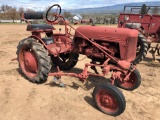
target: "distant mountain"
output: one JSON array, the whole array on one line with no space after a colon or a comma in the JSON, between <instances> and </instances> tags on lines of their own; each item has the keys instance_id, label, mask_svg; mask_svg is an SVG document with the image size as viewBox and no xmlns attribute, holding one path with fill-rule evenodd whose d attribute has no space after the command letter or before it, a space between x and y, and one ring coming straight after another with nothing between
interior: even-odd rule
<instances>
[{"instance_id":1,"label":"distant mountain","mask_svg":"<svg viewBox=\"0 0 160 120\"><path fill-rule=\"evenodd\" d=\"M108 14L113 13L121 13L119 12L123 11L125 5L139 6L143 6L141 5L146 4L147 6L151 5L149 6L160 6L160 1L154 1L150 2L138 2L134 3L120 4L115 5L111 6L107 6L94 8L88 8L78 9L64 10L63 8L63 11L67 11L72 13L74 14L78 13L79 14L90 14L95 13L93 14L100 13L104 13Z\"/></svg>"}]
</instances>

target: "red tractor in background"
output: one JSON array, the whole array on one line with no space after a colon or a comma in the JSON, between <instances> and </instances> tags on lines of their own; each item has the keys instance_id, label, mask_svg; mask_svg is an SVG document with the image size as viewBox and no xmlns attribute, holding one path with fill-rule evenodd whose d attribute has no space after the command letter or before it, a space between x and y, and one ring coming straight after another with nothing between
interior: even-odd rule
<instances>
[{"instance_id":1,"label":"red tractor in background","mask_svg":"<svg viewBox=\"0 0 160 120\"><path fill-rule=\"evenodd\" d=\"M148 50L151 48L150 53L151 51L154 60L155 60L155 56L156 50L159 56L160 54L159 50L160 36L160 15L151 15L148 11L156 7L159 8L160 8L160 6L147 6L147 13L143 14L140 14L139 12L142 8L142 6L124 6L124 11L119 16L118 23L118 27L121 28L127 28L134 29L138 30L139 34L138 37L137 52L137 56L133 63L136 64L143 60L143 59L146 55ZM133 13L134 10L139 10L138 13ZM156 45L152 46L152 43L159 43Z\"/></svg>"},{"instance_id":2,"label":"red tractor in background","mask_svg":"<svg viewBox=\"0 0 160 120\"><path fill-rule=\"evenodd\" d=\"M80 82L85 82L89 76L104 76L111 72L110 83L112 84L105 84L97 85L94 89L93 94L93 98L96 105L101 111L105 113L110 115L115 116L119 115L124 112L126 105L125 97L120 90L116 87L114 85L126 90L133 90L139 87L141 83L141 77L139 72L136 68L136 66L131 63L136 57L136 52L137 44L138 32L139 31L125 28L117 28L94 26L81 26L75 29L65 21L64 17L60 15L61 11L61 7L57 4L50 7L47 11L45 18L50 23L54 22L58 19L64 20L65 26L65 34L60 33L54 33L54 26L47 24L32 24L28 23L27 30L31 32L31 36L28 37L19 42L19 44L17 47L17 57L19 63L19 67L23 74L25 78L34 83L43 83L47 81L48 76L54 76L54 80L60 81L61 76L70 76L79 78ZM90 63L86 63L83 70L81 74L71 73L65 73L59 70L68 70L72 68L77 64L79 55L80 54L86 55L91 61ZM24 13L24 20L27 21L27 19L43 19L43 14L39 13ZM56 65L58 72L51 72L51 67ZM90 67L95 73L88 72L88 67ZM101 68L101 74L97 71L96 67ZM75 34L71 35L71 29L75 30ZM45 33L45 37L41 36Z\"/></svg>"}]
</instances>

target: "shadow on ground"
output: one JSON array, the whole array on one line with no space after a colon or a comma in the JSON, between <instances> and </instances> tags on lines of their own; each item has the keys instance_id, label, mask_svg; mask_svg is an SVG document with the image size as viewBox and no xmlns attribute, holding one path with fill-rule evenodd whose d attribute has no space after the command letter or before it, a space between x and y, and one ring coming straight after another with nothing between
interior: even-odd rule
<instances>
[{"instance_id":1,"label":"shadow on ground","mask_svg":"<svg viewBox=\"0 0 160 120\"><path fill-rule=\"evenodd\" d=\"M148 57L144 58L144 60L138 64L145 65L151 67L160 67L160 59L156 59L156 61L153 61L153 59Z\"/></svg>"},{"instance_id":2,"label":"shadow on ground","mask_svg":"<svg viewBox=\"0 0 160 120\"><path fill-rule=\"evenodd\" d=\"M98 111L98 109L95 104L93 98L88 96L85 96L84 99L88 104Z\"/></svg>"},{"instance_id":3,"label":"shadow on ground","mask_svg":"<svg viewBox=\"0 0 160 120\"><path fill-rule=\"evenodd\" d=\"M84 82L82 86L76 83L77 82L72 82L72 85L68 85L66 84L64 85L72 88L76 90L78 90L79 86L80 87L85 90L87 91L91 89L97 85L101 84L105 84L109 83L109 79L105 78L106 77L93 76L89 76L89 77L86 82ZM73 73L80 74L83 70L84 69L76 68L72 68L72 69L67 71L63 71L63 72L68 73ZM54 82L50 82L50 83L44 85L48 85L52 87L59 86L60 86L60 85ZM57 68L53 67L55 68L52 68L52 72L57 72ZM78 81L78 78L77 79Z\"/></svg>"}]
</instances>

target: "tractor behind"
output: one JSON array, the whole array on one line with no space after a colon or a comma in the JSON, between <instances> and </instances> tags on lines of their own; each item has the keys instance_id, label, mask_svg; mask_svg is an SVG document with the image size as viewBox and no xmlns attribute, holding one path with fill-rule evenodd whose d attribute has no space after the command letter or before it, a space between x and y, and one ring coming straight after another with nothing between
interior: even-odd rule
<instances>
[{"instance_id":1,"label":"tractor behind","mask_svg":"<svg viewBox=\"0 0 160 120\"><path fill-rule=\"evenodd\" d=\"M160 15L152 15L150 11L154 9L155 7L160 8L160 6L147 6L147 10L146 13L140 14L139 12L142 8L142 6L124 6L124 11L119 16L118 23L118 27L121 28L127 28L134 29L138 30L139 34L138 37L137 52L137 56L134 62L136 64L143 60L143 59L146 55L148 50L151 48L150 53L151 51L154 61L155 59L155 54L157 50L158 55L160 55L159 51L160 35ZM158 43L157 45L153 44L151 43Z\"/></svg>"}]
</instances>

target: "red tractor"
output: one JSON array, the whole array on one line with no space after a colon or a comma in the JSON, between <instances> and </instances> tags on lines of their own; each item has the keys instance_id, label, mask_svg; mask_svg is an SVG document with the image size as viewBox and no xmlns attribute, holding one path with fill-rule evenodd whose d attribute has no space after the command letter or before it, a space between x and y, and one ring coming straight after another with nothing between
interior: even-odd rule
<instances>
[{"instance_id":1,"label":"red tractor","mask_svg":"<svg viewBox=\"0 0 160 120\"><path fill-rule=\"evenodd\" d=\"M23 74L25 78L34 83L43 83L47 81L48 76L54 76L54 80L60 81L61 76L70 76L79 78L80 81L85 82L89 76L104 76L111 72L110 80L111 84L105 84L97 85L94 89L93 94L93 98L97 107L103 112L110 115L115 116L119 115L124 112L126 105L125 97L122 93L115 85L127 90L133 90L139 87L141 83L141 77L139 72L136 68L131 62L135 59L136 55L137 39L138 35L138 31L125 28L114 28L94 26L81 26L75 29L70 25L66 23L64 17L60 15L61 11L61 7L56 4L49 8L46 14L46 20L51 23L59 19L64 20L65 24L65 34L59 33L54 33L54 27L50 25L46 24L28 24L27 31L29 31L33 34L27 38L20 41L17 48L17 52L19 67ZM59 70L68 70L72 68L76 65L78 60L79 54L85 55L92 60L91 62L85 64L84 69L81 74L71 73L65 73ZM43 14L39 13L24 13L25 20L30 19L43 19ZM58 72L51 72L51 67L56 65ZM75 30L75 34L73 36L70 32L70 28L71 29ZM94 70L95 73L88 72L88 67ZM102 71L99 73L95 67L100 67ZM42 34L45 34L45 37L42 37Z\"/></svg>"},{"instance_id":2,"label":"red tractor","mask_svg":"<svg viewBox=\"0 0 160 120\"><path fill-rule=\"evenodd\" d=\"M158 44L156 46L152 46L152 44L150 43L160 43L160 15L151 15L149 10L151 10L155 8L160 8L160 6L147 6L147 10L146 13L142 14L141 15L139 11L142 9L142 6L124 6L124 11L119 16L118 23L118 27L121 28L127 28L134 29L138 30L139 34L138 36L137 53L136 59L132 62L135 64L136 64L143 60L144 57L146 56L147 52L150 48L153 49L149 52L151 52L154 59L155 61L155 54L157 50L158 55L160 55L159 50ZM136 11L137 9L138 13L133 13L133 11Z\"/></svg>"}]
</instances>

